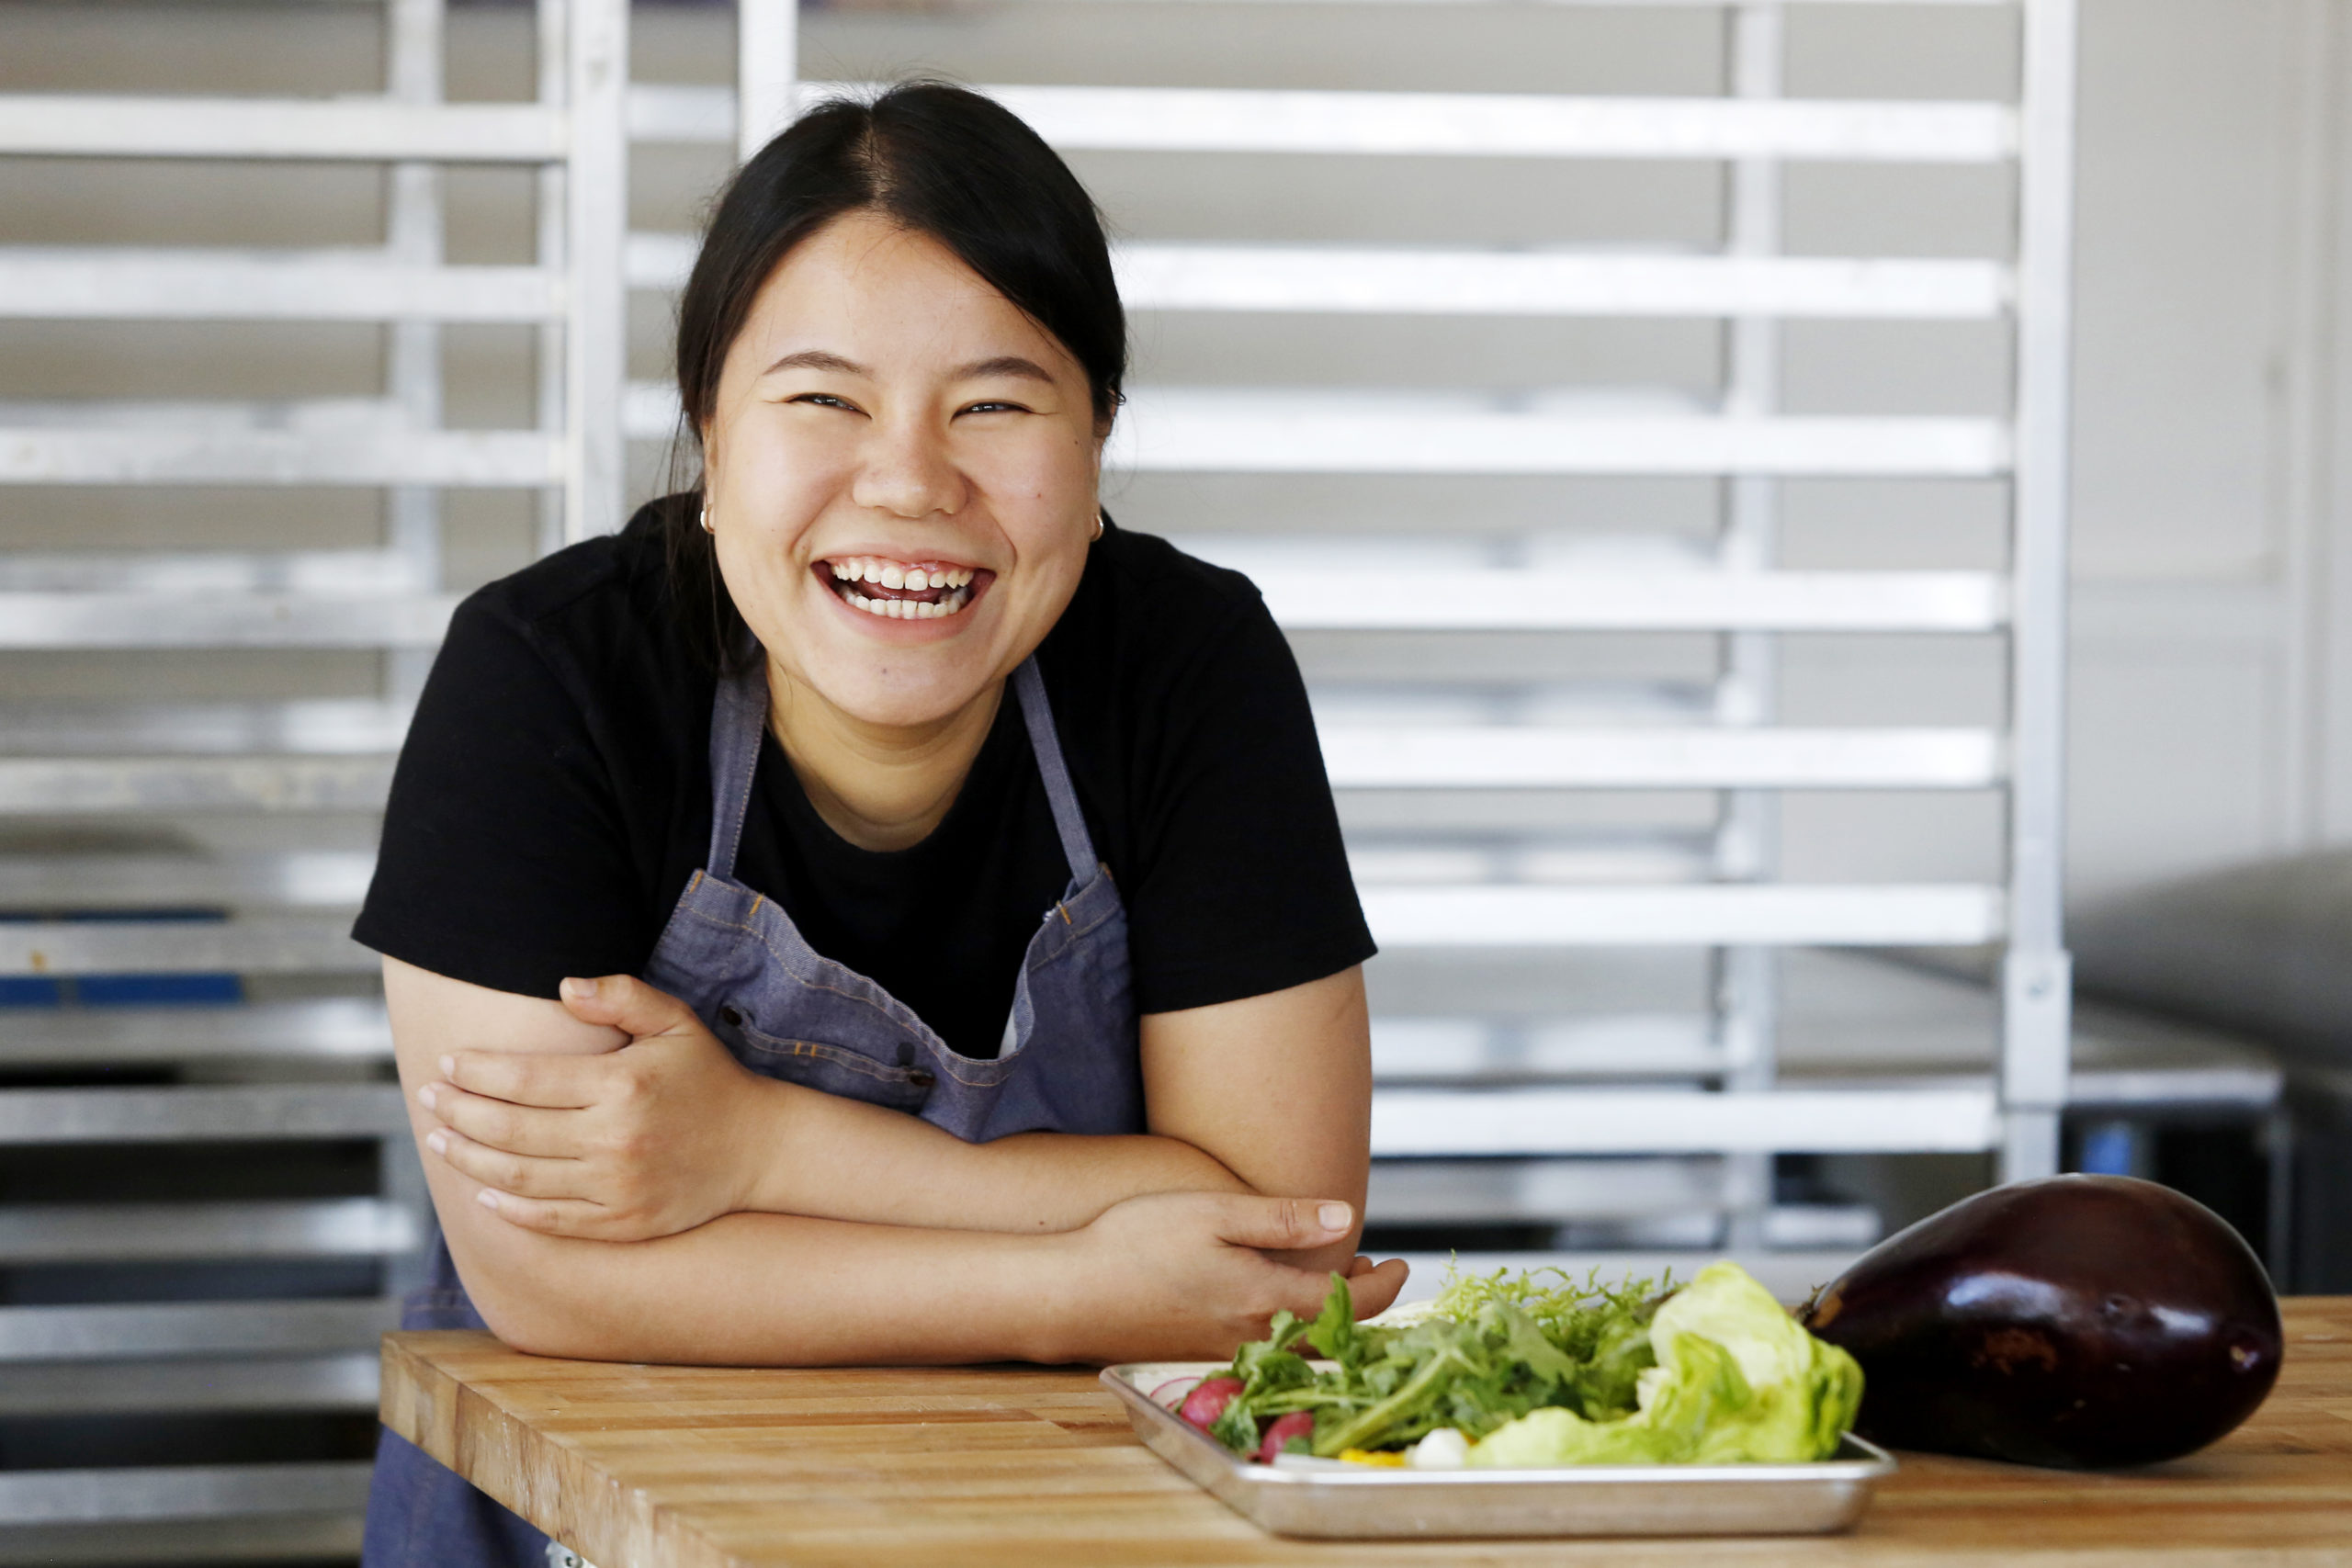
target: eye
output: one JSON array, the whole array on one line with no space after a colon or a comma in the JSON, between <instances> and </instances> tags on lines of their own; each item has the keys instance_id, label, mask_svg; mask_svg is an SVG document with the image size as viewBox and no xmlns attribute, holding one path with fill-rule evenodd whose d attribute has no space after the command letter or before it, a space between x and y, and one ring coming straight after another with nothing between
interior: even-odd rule
<instances>
[{"instance_id":1,"label":"eye","mask_svg":"<svg viewBox=\"0 0 2352 1568\"><path fill-rule=\"evenodd\" d=\"M835 395L819 392L810 392L798 395L789 400L790 402L808 404L814 406L840 409L845 412L859 412L854 404Z\"/></svg>"},{"instance_id":2,"label":"eye","mask_svg":"<svg viewBox=\"0 0 2352 1568\"><path fill-rule=\"evenodd\" d=\"M964 413L983 413L1006 412L1032 412L1025 405L1005 400L985 400L967 406L958 412Z\"/></svg>"}]
</instances>

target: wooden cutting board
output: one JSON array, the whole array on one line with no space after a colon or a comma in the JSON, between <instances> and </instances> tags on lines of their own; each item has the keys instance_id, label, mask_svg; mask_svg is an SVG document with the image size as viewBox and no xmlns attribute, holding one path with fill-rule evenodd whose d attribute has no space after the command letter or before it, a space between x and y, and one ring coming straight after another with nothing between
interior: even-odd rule
<instances>
[{"instance_id":1,"label":"wooden cutting board","mask_svg":"<svg viewBox=\"0 0 2352 1568\"><path fill-rule=\"evenodd\" d=\"M384 1422L602 1568L992 1568L1250 1564L1686 1564L1697 1558L1759 1568L1821 1568L1821 1564L2033 1565L2037 1568L2352 1565L2352 1297L2288 1302L2288 1351L2279 1386L2253 1421L2212 1450L2132 1473L2077 1474L1909 1453L1853 1534L1830 1538L1577 1542L1300 1542L1264 1536L1144 1450L1091 1371L1024 1367L850 1370L736 1370L577 1363L522 1356L485 1334L414 1332L384 1337Z\"/></svg>"}]
</instances>

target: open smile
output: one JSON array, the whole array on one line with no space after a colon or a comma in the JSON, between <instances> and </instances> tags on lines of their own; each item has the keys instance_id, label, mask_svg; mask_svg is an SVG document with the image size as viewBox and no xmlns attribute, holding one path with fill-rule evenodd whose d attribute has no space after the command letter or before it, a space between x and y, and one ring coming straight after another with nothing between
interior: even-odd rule
<instances>
[{"instance_id":1,"label":"open smile","mask_svg":"<svg viewBox=\"0 0 2352 1568\"><path fill-rule=\"evenodd\" d=\"M987 570L933 560L910 561L871 556L849 556L818 560L811 569L849 606L880 618L910 620L943 619L959 615L987 586L995 575Z\"/></svg>"}]
</instances>

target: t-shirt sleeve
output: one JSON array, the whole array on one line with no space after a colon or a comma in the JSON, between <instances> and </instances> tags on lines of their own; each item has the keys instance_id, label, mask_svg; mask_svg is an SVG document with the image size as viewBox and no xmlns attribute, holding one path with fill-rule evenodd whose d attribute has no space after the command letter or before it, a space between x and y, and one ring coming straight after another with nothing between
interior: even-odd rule
<instances>
[{"instance_id":1,"label":"t-shirt sleeve","mask_svg":"<svg viewBox=\"0 0 2352 1568\"><path fill-rule=\"evenodd\" d=\"M1261 600L1250 592L1210 636L1199 640L1155 694L1165 722L1145 727L1159 739L1145 771L1147 798L1138 816L1139 881L1126 892L1136 998L1142 1012L1171 1011L1262 995L1327 976L1372 957L1375 948L1355 892L1304 683L1288 645Z\"/></svg>"},{"instance_id":2,"label":"t-shirt sleeve","mask_svg":"<svg viewBox=\"0 0 2352 1568\"><path fill-rule=\"evenodd\" d=\"M506 992L553 998L562 977L634 971L642 964L650 943L616 788L580 697L557 675L525 624L478 598L460 607L430 673L395 771L376 874L353 934L362 944L434 973Z\"/></svg>"}]
</instances>

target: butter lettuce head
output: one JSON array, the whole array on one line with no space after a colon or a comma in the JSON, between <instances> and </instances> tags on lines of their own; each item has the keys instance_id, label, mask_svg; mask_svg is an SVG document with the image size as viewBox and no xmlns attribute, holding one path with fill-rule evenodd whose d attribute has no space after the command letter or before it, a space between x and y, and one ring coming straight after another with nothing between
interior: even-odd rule
<instances>
[{"instance_id":1,"label":"butter lettuce head","mask_svg":"<svg viewBox=\"0 0 2352 1568\"><path fill-rule=\"evenodd\" d=\"M1860 1408L1861 1371L1847 1352L1812 1337L1745 1269L1717 1262L1659 1308L1649 1327L1657 1362L1636 1379L1634 1413L1614 1420L1591 1421L1563 1408L1542 1408L1499 1428L1470 1449L1467 1461L1472 1467L1515 1468L1573 1464L1792 1462L1827 1458Z\"/></svg>"}]
</instances>

